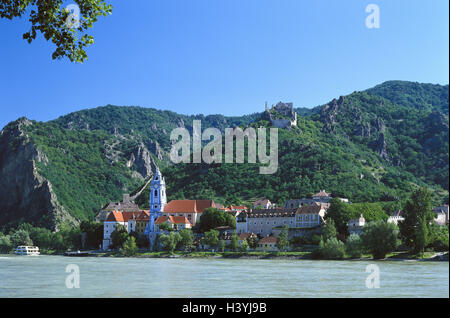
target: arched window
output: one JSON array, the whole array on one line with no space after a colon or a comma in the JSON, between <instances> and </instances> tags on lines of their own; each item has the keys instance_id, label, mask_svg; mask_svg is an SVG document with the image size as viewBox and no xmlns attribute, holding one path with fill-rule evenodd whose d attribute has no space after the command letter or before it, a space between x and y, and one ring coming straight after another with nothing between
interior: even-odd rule
<instances>
[{"instance_id":1,"label":"arched window","mask_svg":"<svg viewBox=\"0 0 450 318\"><path fill-rule=\"evenodd\" d=\"M155 198L158 194L158 190L155 190L154 193Z\"/></svg>"}]
</instances>

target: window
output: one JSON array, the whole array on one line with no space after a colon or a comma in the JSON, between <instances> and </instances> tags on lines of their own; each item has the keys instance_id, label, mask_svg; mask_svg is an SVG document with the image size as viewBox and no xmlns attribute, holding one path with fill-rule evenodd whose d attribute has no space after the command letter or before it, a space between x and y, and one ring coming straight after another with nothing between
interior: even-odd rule
<instances>
[{"instance_id":1,"label":"window","mask_svg":"<svg viewBox=\"0 0 450 318\"><path fill-rule=\"evenodd\" d=\"M158 194L158 190L155 190L154 193L155 198Z\"/></svg>"}]
</instances>

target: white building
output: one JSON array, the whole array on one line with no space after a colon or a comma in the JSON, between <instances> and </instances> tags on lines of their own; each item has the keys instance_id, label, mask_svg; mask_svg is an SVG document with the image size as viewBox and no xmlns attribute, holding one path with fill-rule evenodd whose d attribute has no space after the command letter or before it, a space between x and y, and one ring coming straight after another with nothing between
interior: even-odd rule
<instances>
[{"instance_id":1,"label":"white building","mask_svg":"<svg viewBox=\"0 0 450 318\"><path fill-rule=\"evenodd\" d=\"M355 234L360 235L362 232L363 227L364 227L366 222L365 219L362 214L361 214L360 218L354 219L352 219L347 223L349 234Z\"/></svg>"},{"instance_id":2,"label":"white building","mask_svg":"<svg viewBox=\"0 0 450 318\"><path fill-rule=\"evenodd\" d=\"M398 225L398 223L404 221L403 211L399 211L394 211L390 216L387 221L389 223L396 223L394 224Z\"/></svg>"}]
</instances>

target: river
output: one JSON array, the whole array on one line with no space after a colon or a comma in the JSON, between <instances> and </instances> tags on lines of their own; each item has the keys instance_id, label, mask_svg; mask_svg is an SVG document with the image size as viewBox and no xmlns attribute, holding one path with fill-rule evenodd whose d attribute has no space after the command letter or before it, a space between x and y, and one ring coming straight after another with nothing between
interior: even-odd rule
<instances>
[{"instance_id":1,"label":"river","mask_svg":"<svg viewBox=\"0 0 450 318\"><path fill-rule=\"evenodd\" d=\"M56 256L28 256L0 255L0 297L201 297L309 297L449 297L449 262L385 261L372 262L368 261L324 261L268 259L177 259L72 257ZM379 288L367 288L366 283L367 277L372 273L366 273L366 267L371 264L376 264L379 269ZM67 288L66 279L71 287L75 281L66 277L74 275L73 268L79 268L79 288ZM77 265L69 267L72 271L66 272L67 265Z\"/></svg>"}]
</instances>

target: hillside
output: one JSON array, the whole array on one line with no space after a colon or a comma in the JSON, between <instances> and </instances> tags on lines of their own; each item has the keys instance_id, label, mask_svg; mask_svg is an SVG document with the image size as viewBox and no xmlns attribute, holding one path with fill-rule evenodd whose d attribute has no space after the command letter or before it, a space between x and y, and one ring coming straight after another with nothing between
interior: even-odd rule
<instances>
[{"instance_id":1,"label":"hillside","mask_svg":"<svg viewBox=\"0 0 450 318\"><path fill-rule=\"evenodd\" d=\"M250 202L253 198L265 196L281 204L286 198L300 198L323 189L356 202L369 201L390 201L404 198L416 185L426 185L434 189L436 201L448 200L448 132L448 86L392 81L383 83L365 91L352 93L310 110L298 108L298 126L291 129L284 129L279 131L279 169L274 175L259 175L257 164L171 164L167 155L170 150L170 132L177 127L185 127L191 131L193 119L202 119L202 128L216 127L222 130L227 127L268 126L259 113L239 117L186 115L151 108L107 106L75 112L46 123L32 121L22 118L5 126L0 135L0 186L5 190L0 193L0 226L25 220L54 229L65 223L73 224L85 219L91 219L99 209L111 200L119 200L123 192L132 192L139 188L158 166L163 170L168 186L168 199L193 198L211 198L223 203ZM148 205L145 191L137 200L143 207Z\"/></svg>"}]
</instances>

